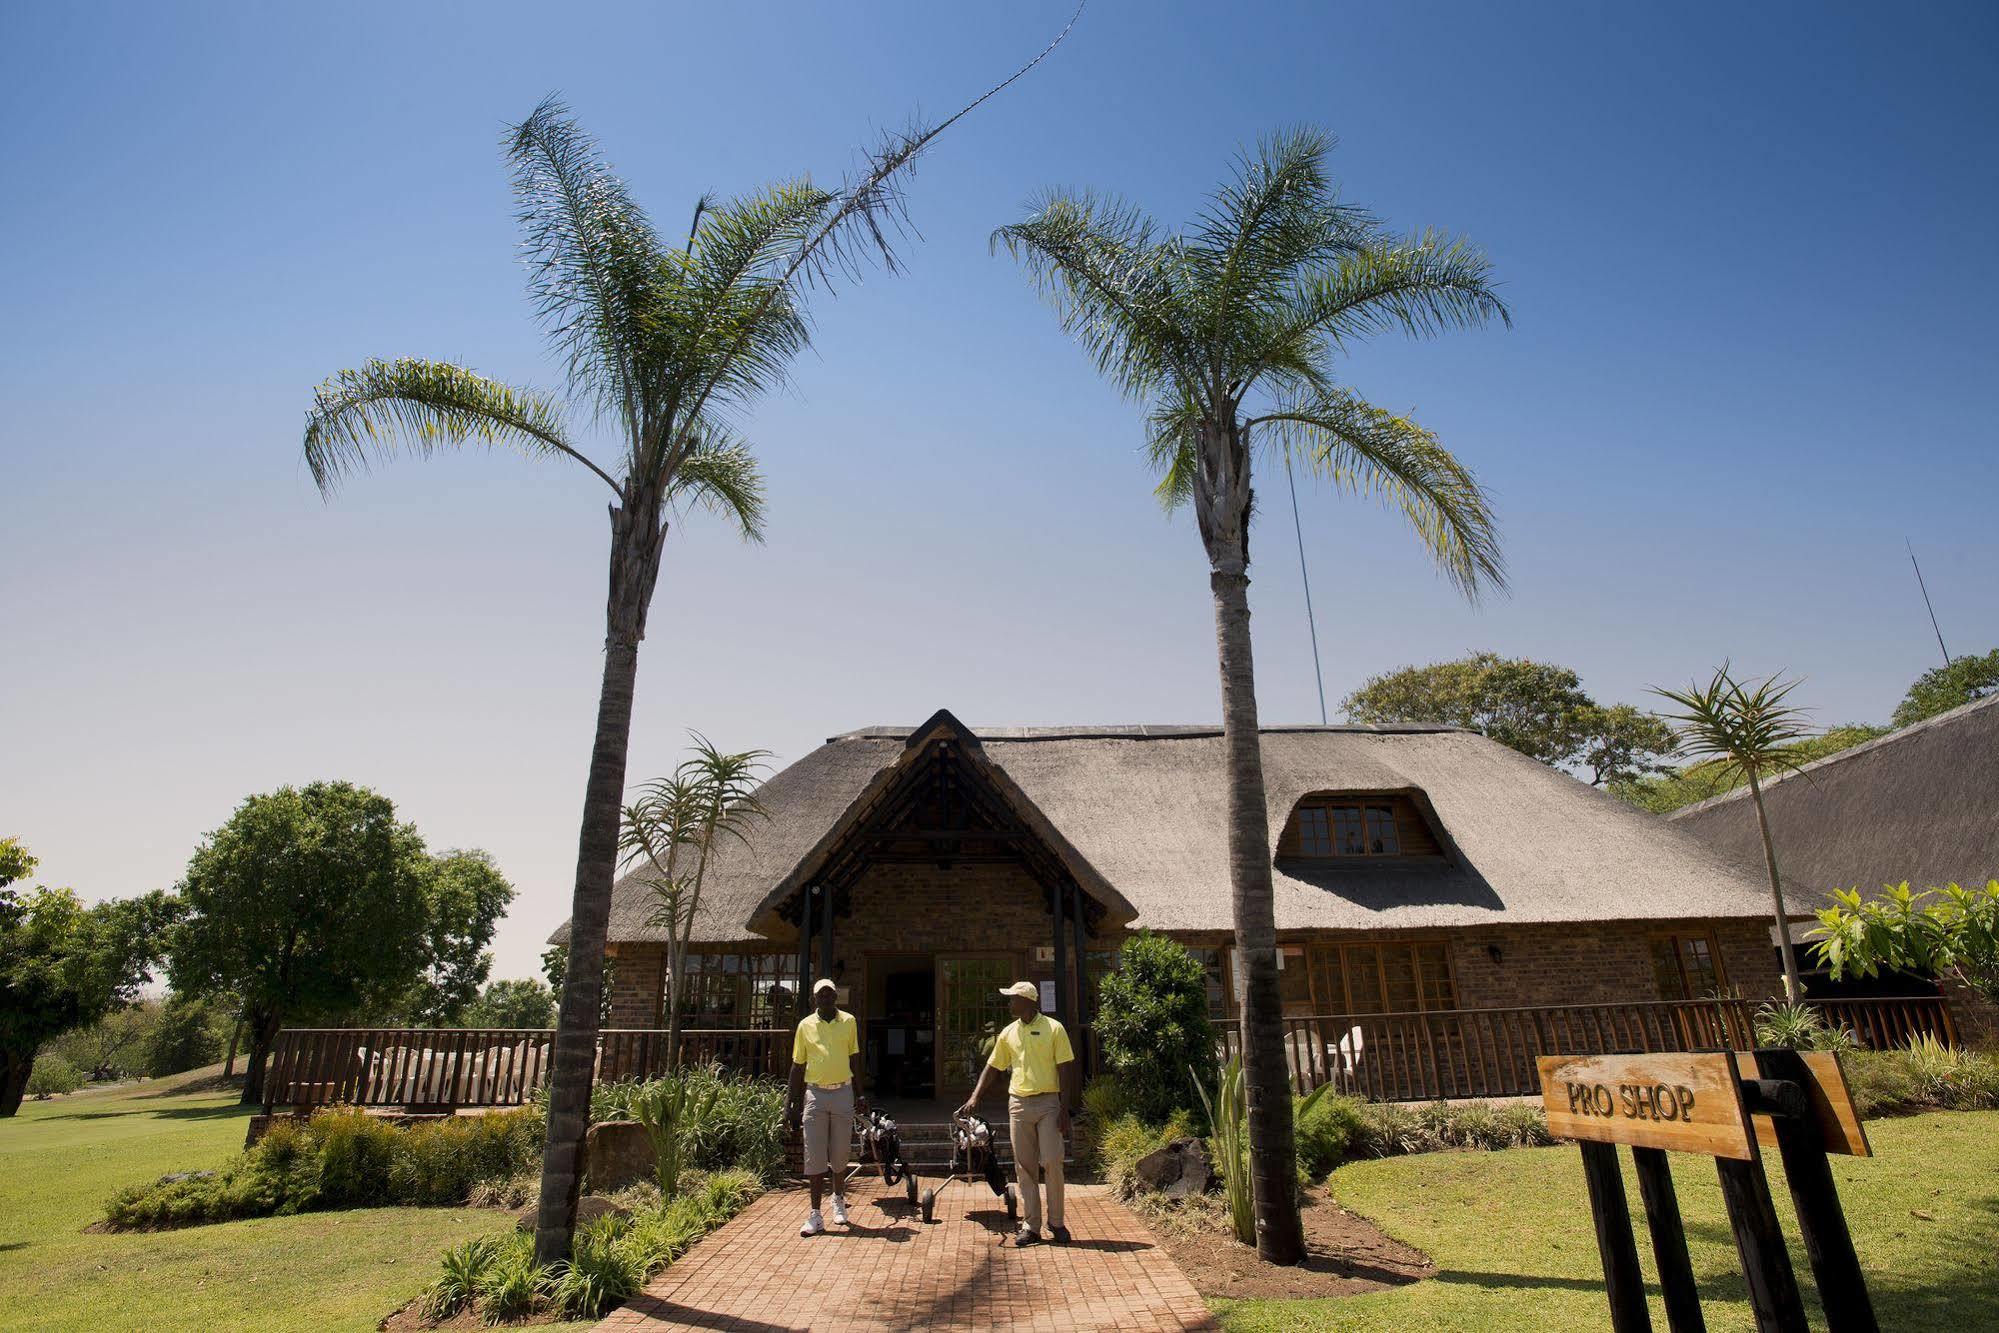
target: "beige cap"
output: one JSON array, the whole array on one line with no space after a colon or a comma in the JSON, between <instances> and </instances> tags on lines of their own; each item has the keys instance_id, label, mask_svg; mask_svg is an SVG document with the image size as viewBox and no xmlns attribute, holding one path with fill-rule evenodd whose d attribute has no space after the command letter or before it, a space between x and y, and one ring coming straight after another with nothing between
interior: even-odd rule
<instances>
[{"instance_id":1,"label":"beige cap","mask_svg":"<svg viewBox=\"0 0 1999 1333\"><path fill-rule=\"evenodd\" d=\"M814 983L812 990L814 995L823 990L833 991L837 994L838 988L834 980L823 978Z\"/></svg>"},{"instance_id":2,"label":"beige cap","mask_svg":"<svg viewBox=\"0 0 1999 1333\"><path fill-rule=\"evenodd\" d=\"M999 993L1005 996L1017 997L1039 1001L1041 991L1033 981L1021 980L1001 989Z\"/></svg>"}]
</instances>

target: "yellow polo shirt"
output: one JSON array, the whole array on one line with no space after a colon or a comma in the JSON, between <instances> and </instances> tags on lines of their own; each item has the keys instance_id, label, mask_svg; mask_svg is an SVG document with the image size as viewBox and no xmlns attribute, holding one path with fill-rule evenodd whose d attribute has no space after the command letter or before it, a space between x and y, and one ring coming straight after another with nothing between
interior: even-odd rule
<instances>
[{"instance_id":1,"label":"yellow polo shirt","mask_svg":"<svg viewBox=\"0 0 1999 1333\"><path fill-rule=\"evenodd\" d=\"M833 1020L823 1020L815 1011L800 1021L795 1032L792 1056L793 1062L806 1066L805 1079L807 1083L824 1086L848 1083L852 1076L850 1057L859 1051L857 1022L853 1014L838 1010Z\"/></svg>"},{"instance_id":2,"label":"yellow polo shirt","mask_svg":"<svg viewBox=\"0 0 1999 1333\"><path fill-rule=\"evenodd\" d=\"M995 1041L988 1063L993 1068L1012 1071L1008 1089L1010 1095L1020 1097L1061 1092L1057 1065L1073 1061L1074 1055L1066 1029L1060 1022L1045 1014L1037 1014L1031 1022L1014 1021L1001 1031Z\"/></svg>"}]
</instances>

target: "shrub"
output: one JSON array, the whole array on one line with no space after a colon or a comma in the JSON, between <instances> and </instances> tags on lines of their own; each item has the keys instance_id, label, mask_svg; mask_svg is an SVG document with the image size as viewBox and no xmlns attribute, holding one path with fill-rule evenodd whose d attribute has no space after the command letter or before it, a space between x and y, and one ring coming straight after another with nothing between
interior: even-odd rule
<instances>
[{"instance_id":1,"label":"shrub","mask_svg":"<svg viewBox=\"0 0 1999 1333\"><path fill-rule=\"evenodd\" d=\"M1322 1179L1350 1156L1357 1155L1365 1141L1366 1128L1363 1104L1353 1098L1341 1095L1322 1095L1315 1102L1300 1097L1294 1105L1298 1159L1301 1176L1308 1181Z\"/></svg>"},{"instance_id":2,"label":"shrub","mask_svg":"<svg viewBox=\"0 0 1999 1333\"><path fill-rule=\"evenodd\" d=\"M481 1281L498 1248L495 1237L480 1237L445 1251L442 1260L442 1271L422 1297L421 1308L425 1318L440 1322L472 1304L476 1298Z\"/></svg>"},{"instance_id":3,"label":"shrub","mask_svg":"<svg viewBox=\"0 0 1999 1333\"><path fill-rule=\"evenodd\" d=\"M1127 1199L1133 1196L1137 1186L1135 1168L1138 1161L1173 1140L1189 1136L1191 1132L1191 1116L1183 1110L1175 1112L1164 1124L1150 1124L1130 1113L1104 1124L1099 1135L1099 1150L1105 1182L1117 1197Z\"/></svg>"},{"instance_id":4,"label":"shrub","mask_svg":"<svg viewBox=\"0 0 1999 1333\"><path fill-rule=\"evenodd\" d=\"M37 1099L73 1092L84 1086L86 1079L85 1072L59 1054L48 1054L35 1059L26 1087L26 1095Z\"/></svg>"},{"instance_id":5,"label":"shrub","mask_svg":"<svg viewBox=\"0 0 1999 1333\"><path fill-rule=\"evenodd\" d=\"M1208 1015L1206 977L1200 964L1179 942L1145 931L1123 941L1116 970L1102 978L1094 1032L1100 1041L1105 1061L1130 1098L1129 1110L1150 1121L1162 1122L1178 1109L1200 1114L1196 1091L1217 1084L1216 1036Z\"/></svg>"},{"instance_id":6,"label":"shrub","mask_svg":"<svg viewBox=\"0 0 1999 1333\"><path fill-rule=\"evenodd\" d=\"M664 1107L676 1108L673 1118L676 1129L667 1147L680 1156L679 1169L702 1171L745 1170L764 1185L775 1184L784 1170L785 1142L783 1123L786 1089L774 1080L737 1076L717 1066L694 1066L649 1082L625 1081L602 1086L593 1093L592 1120L627 1120L643 1122ZM657 1157L662 1138L649 1128Z\"/></svg>"},{"instance_id":7,"label":"shrub","mask_svg":"<svg viewBox=\"0 0 1999 1333\"><path fill-rule=\"evenodd\" d=\"M1085 1085L1082 1092L1083 1107L1090 1118L1100 1124L1107 1124L1133 1112L1134 1108L1132 1095L1124 1083L1115 1075L1101 1074L1090 1079Z\"/></svg>"},{"instance_id":8,"label":"shrub","mask_svg":"<svg viewBox=\"0 0 1999 1333\"><path fill-rule=\"evenodd\" d=\"M402 1124L350 1110L333 1110L304 1121L277 1121L257 1144L218 1171L171 1175L121 1192L107 1204L107 1219L116 1226L155 1228L345 1207L464 1204L481 1183L508 1183L529 1169L539 1155L542 1122L530 1110Z\"/></svg>"},{"instance_id":9,"label":"shrub","mask_svg":"<svg viewBox=\"0 0 1999 1333\"><path fill-rule=\"evenodd\" d=\"M1196 1085L1214 1133L1209 1146L1221 1178L1235 1239L1246 1245L1256 1243L1253 1197L1248 1156L1246 1093L1241 1060L1231 1059L1222 1071L1212 1100L1203 1085Z\"/></svg>"},{"instance_id":10,"label":"shrub","mask_svg":"<svg viewBox=\"0 0 1999 1333\"><path fill-rule=\"evenodd\" d=\"M492 1257L480 1274L477 1284L478 1305L485 1323L492 1324L519 1320L538 1312L550 1283L548 1270L534 1262L532 1237L525 1233L512 1233L500 1240Z\"/></svg>"},{"instance_id":11,"label":"shrub","mask_svg":"<svg viewBox=\"0 0 1999 1333\"><path fill-rule=\"evenodd\" d=\"M1753 1022L1757 1045L1764 1047L1782 1047L1799 1050L1850 1051L1858 1049L1858 1041L1848 1029L1839 1025L1826 1023L1816 1009L1807 1004L1768 1002L1756 1009Z\"/></svg>"}]
</instances>

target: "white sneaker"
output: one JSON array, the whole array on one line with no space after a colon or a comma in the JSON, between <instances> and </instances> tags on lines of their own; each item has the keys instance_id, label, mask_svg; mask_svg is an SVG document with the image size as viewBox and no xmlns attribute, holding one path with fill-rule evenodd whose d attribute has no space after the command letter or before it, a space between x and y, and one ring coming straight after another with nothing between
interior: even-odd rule
<instances>
[{"instance_id":1,"label":"white sneaker","mask_svg":"<svg viewBox=\"0 0 1999 1333\"><path fill-rule=\"evenodd\" d=\"M849 1225L844 1198L838 1195L833 1195L831 1202L832 1220L837 1224L844 1227Z\"/></svg>"},{"instance_id":2,"label":"white sneaker","mask_svg":"<svg viewBox=\"0 0 1999 1333\"><path fill-rule=\"evenodd\" d=\"M806 1221L801 1225L799 1234L803 1237L810 1237L823 1233L825 1228L820 1211L815 1209L809 1212Z\"/></svg>"}]
</instances>

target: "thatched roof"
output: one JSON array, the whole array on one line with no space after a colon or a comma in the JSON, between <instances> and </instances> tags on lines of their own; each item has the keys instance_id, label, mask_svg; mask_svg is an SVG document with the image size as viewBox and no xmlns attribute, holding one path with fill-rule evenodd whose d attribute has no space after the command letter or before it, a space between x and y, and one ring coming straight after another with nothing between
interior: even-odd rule
<instances>
[{"instance_id":1,"label":"thatched roof","mask_svg":"<svg viewBox=\"0 0 1999 1333\"><path fill-rule=\"evenodd\" d=\"M1278 929L1431 927L1507 923L1761 916L1768 910L1761 882L1658 819L1474 733L1434 725L1267 728L1261 735L1272 845L1300 797L1315 791L1408 792L1435 822L1447 854L1417 864L1346 863L1310 870L1283 861L1274 880ZM1191 726L1118 726L964 730L1002 789L1031 804L1030 825L1051 832L1064 862L1113 919L1138 926L1187 932L1230 929L1223 744L1219 728ZM772 816L745 847L723 847L710 865L694 937L705 942L740 940L775 927L774 906L822 860L842 823L908 751L914 727L871 727L837 736L771 778L759 795ZM645 889L628 876L615 891L610 936L616 942L656 940Z\"/></svg>"},{"instance_id":2,"label":"thatched roof","mask_svg":"<svg viewBox=\"0 0 1999 1333\"><path fill-rule=\"evenodd\" d=\"M1783 880L1800 893L1800 910L1816 909L1832 889L1859 888L1865 893L1907 880L1916 888L1953 882L1981 885L1999 873L1999 695L1837 753L1764 785L1765 801ZM1668 819L1747 870L1762 874L1762 851L1754 807L1745 788L1675 811Z\"/></svg>"}]
</instances>

